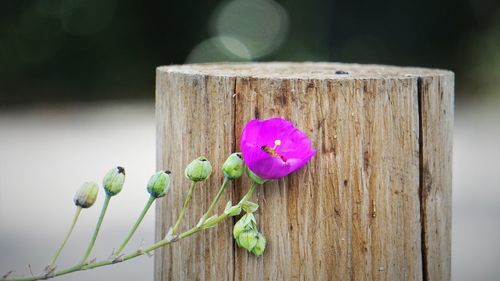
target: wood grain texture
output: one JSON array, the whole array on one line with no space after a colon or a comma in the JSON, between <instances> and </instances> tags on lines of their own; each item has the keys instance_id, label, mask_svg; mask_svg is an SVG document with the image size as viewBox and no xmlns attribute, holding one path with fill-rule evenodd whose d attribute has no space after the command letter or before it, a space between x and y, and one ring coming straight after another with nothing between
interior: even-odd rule
<instances>
[{"instance_id":1,"label":"wood grain texture","mask_svg":"<svg viewBox=\"0 0 500 281\"><path fill-rule=\"evenodd\" d=\"M207 184L198 190L184 226L193 225L205 210L221 181L220 167L229 153L239 150L239 135L245 123L252 118L264 119L275 116L287 118L310 136L317 153L307 166L286 178L265 184L252 197L261 207L257 214L259 228L267 238L268 244L264 257L256 258L234 245L231 235L232 221L157 252L155 259L155 277L157 281L170 280L450 280L451 162L451 145L453 114L453 74L447 71L383 66L323 63L267 63L263 64L209 64L160 67L157 72L158 169L172 169L174 185L172 193L157 206L157 239L161 239L179 213L188 183L183 176L183 168L191 159L203 154L211 160L216 172ZM237 180L221 201L238 200L249 185L248 179ZM336 74L341 69L349 74Z\"/></svg>"},{"instance_id":2,"label":"wood grain texture","mask_svg":"<svg viewBox=\"0 0 500 281\"><path fill-rule=\"evenodd\" d=\"M451 180L452 166L453 121L454 115L453 107L454 101L454 83L452 74L447 76L431 77L422 77L419 81L421 112L421 141L420 145L421 155L421 202L422 226L424 233L422 237L422 245L426 260L424 258L424 273L427 280L451 280L451 268L448 266L451 262L451 216L452 184Z\"/></svg>"}]
</instances>

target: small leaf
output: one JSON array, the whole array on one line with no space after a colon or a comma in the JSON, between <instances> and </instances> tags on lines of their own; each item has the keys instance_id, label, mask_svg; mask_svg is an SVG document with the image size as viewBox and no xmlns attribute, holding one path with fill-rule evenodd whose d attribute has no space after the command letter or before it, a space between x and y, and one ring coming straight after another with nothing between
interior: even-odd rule
<instances>
[{"instance_id":1,"label":"small leaf","mask_svg":"<svg viewBox=\"0 0 500 281\"><path fill-rule=\"evenodd\" d=\"M256 211L259 207L260 206L256 203L249 201L245 201L242 206L244 210L248 213L252 213Z\"/></svg>"},{"instance_id":2,"label":"small leaf","mask_svg":"<svg viewBox=\"0 0 500 281\"><path fill-rule=\"evenodd\" d=\"M253 229L256 229L256 220L253 214L254 213L247 213L239 220L242 220L242 224Z\"/></svg>"},{"instance_id":3,"label":"small leaf","mask_svg":"<svg viewBox=\"0 0 500 281\"><path fill-rule=\"evenodd\" d=\"M230 201L228 201L225 207L224 212L225 214L227 210L232 207L232 202Z\"/></svg>"},{"instance_id":4,"label":"small leaf","mask_svg":"<svg viewBox=\"0 0 500 281\"><path fill-rule=\"evenodd\" d=\"M240 214L241 212L241 207L238 205L234 206L232 206L232 207L224 211L225 214L229 216L235 216Z\"/></svg>"}]
</instances>

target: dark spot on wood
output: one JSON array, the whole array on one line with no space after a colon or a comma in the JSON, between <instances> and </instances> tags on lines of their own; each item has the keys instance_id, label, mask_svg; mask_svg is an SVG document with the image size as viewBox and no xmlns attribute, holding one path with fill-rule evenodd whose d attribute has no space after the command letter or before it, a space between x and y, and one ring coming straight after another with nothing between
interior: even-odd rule
<instances>
[{"instance_id":1,"label":"dark spot on wood","mask_svg":"<svg viewBox=\"0 0 500 281\"><path fill-rule=\"evenodd\" d=\"M335 215L340 217L341 215L340 209L336 207L334 209Z\"/></svg>"},{"instance_id":2,"label":"dark spot on wood","mask_svg":"<svg viewBox=\"0 0 500 281\"><path fill-rule=\"evenodd\" d=\"M422 90L424 93L428 93L429 91L429 83L427 81L423 80L422 86L423 84Z\"/></svg>"},{"instance_id":3,"label":"dark spot on wood","mask_svg":"<svg viewBox=\"0 0 500 281\"><path fill-rule=\"evenodd\" d=\"M171 172L172 171L168 170L163 171L167 174L171 174Z\"/></svg>"},{"instance_id":4,"label":"dark spot on wood","mask_svg":"<svg viewBox=\"0 0 500 281\"><path fill-rule=\"evenodd\" d=\"M364 83L363 86L363 90L364 94L368 93L368 87L367 83Z\"/></svg>"},{"instance_id":5,"label":"dark spot on wood","mask_svg":"<svg viewBox=\"0 0 500 281\"><path fill-rule=\"evenodd\" d=\"M318 122L317 129L319 130L323 125L326 119L327 118L323 118L322 120Z\"/></svg>"},{"instance_id":6,"label":"dark spot on wood","mask_svg":"<svg viewBox=\"0 0 500 281\"><path fill-rule=\"evenodd\" d=\"M342 70L339 70L335 71L335 74L340 75L346 75L350 73L347 72Z\"/></svg>"},{"instance_id":7,"label":"dark spot on wood","mask_svg":"<svg viewBox=\"0 0 500 281\"><path fill-rule=\"evenodd\" d=\"M370 163L370 155L368 151L365 151L363 157L363 162L365 171L367 171L369 169Z\"/></svg>"},{"instance_id":8,"label":"dark spot on wood","mask_svg":"<svg viewBox=\"0 0 500 281\"><path fill-rule=\"evenodd\" d=\"M288 100L286 94L286 92L281 92L283 93L276 94L274 97L274 102L280 106L284 106L283 107L287 105L288 104Z\"/></svg>"},{"instance_id":9,"label":"dark spot on wood","mask_svg":"<svg viewBox=\"0 0 500 281\"><path fill-rule=\"evenodd\" d=\"M254 116L256 119L260 119L260 112L257 106L256 108L255 106L254 111Z\"/></svg>"},{"instance_id":10,"label":"dark spot on wood","mask_svg":"<svg viewBox=\"0 0 500 281\"><path fill-rule=\"evenodd\" d=\"M308 82L306 86L306 92L310 91L311 90L315 89L315 84L312 82Z\"/></svg>"},{"instance_id":11,"label":"dark spot on wood","mask_svg":"<svg viewBox=\"0 0 500 281\"><path fill-rule=\"evenodd\" d=\"M291 223L289 226L289 230L292 231L293 231L293 226Z\"/></svg>"},{"instance_id":12,"label":"dark spot on wood","mask_svg":"<svg viewBox=\"0 0 500 281\"><path fill-rule=\"evenodd\" d=\"M325 153L333 153L333 155L336 155L336 148L334 144L334 140L335 141L332 137L328 137L323 135L323 140L321 145L322 147L322 152Z\"/></svg>"},{"instance_id":13,"label":"dark spot on wood","mask_svg":"<svg viewBox=\"0 0 500 281\"><path fill-rule=\"evenodd\" d=\"M344 186L347 186L348 184L348 180L346 179L345 178L343 182Z\"/></svg>"},{"instance_id":14,"label":"dark spot on wood","mask_svg":"<svg viewBox=\"0 0 500 281\"><path fill-rule=\"evenodd\" d=\"M423 165L421 172L423 190L422 191L424 196L427 197L427 193L428 194L431 192L432 188L432 175L429 169L426 165Z\"/></svg>"}]
</instances>

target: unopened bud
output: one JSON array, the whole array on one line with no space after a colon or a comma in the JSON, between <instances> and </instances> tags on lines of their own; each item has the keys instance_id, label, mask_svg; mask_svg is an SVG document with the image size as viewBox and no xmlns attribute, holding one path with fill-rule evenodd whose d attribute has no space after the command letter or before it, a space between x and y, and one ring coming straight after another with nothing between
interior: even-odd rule
<instances>
[{"instance_id":1,"label":"unopened bud","mask_svg":"<svg viewBox=\"0 0 500 281\"><path fill-rule=\"evenodd\" d=\"M192 181L202 181L206 179L210 176L212 168L210 162L207 158L203 157L199 157L191 162L192 163L188 164L185 170L185 176Z\"/></svg>"},{"instance_id":2,"label":"unopened bud","mask_svg":"<svg viewBox=\"0 0 500 281\"><path fill-rule=\"evenodd\" d=\"M169 190L170 188L170 171L159 171L152 176L151 176L148 182L147 186L147 190L152 197L156 198L164 197Z\"/></svg>"},{"instance_id":3,"label":"unopened bud","mask_svg":"<svg viewBox=\"0 0 500 281\"><path fill-rule=\"evenodd\" d=\"M256 256L262 256L264 252L266 245L266 240L264 236L260 233L258 233L257 242L253 249L250 251Z\"/></svg>"},{"instance_id":4,"label":"unopened bud","mask_svg":"<svg viewBox=\"0 0 500 281\"><path fill-rule=\"evenodd\" d=\"M252 181L258 184L263 184L268 180L261 178L254 173L248 168L246 169L247 173L247 174Z\"/></svg>"},{"instance_id":5,"label":"unopened bud","mask_svg":"<svg viewBox=\"0 0 500 281\"><path fill-rule=\"evenodd\" d=\"M238 242L239 246L251 252L256 245L259 239L259 233L255 230L248 230L241 233L240 234L238 238Z\"/></svg>"},{"instance_id":6,"label":"unopened bud","mask_svg":"<svg viewBox=\"0 0 500 281\"><path fill-rule=\"evenodd\" d=\"M256 228L256 221L254 215L251 213L247 213L238 220L233 229L233 235L235 239L238 243L240 234L246 231L251 230L255 230Z\"/></svg>"},{"instance_id":7,"label":"unopened bud","mask_svg":"<svg viewBox=\"0 0 500 281\"><path fill-rule=\"evenodd\" d=\"M85 182L77 192L74 197L74 201L75 205L80 207L83 208L88 208L92 206L95 202L98 194L98 189L99 191L98 185L94 182Z\"/></svg>"},{"instance_id":8,"label":"unopened bud","mask_svg":"<svg viewBox=\"0 0 500 281\"><path fill-rule=\"evenodd\" d=\"M225 177L231 180L237 179L237 178L241 177L242 174L244 170L244 163L242 159L242 154L240 153L232 153L227 159L224 163L222 167L223 172Z\"/></svg>"},{"instance_id":9,"label":"unopened bud","mask_svg":"<svg viewBox=\"0 0 500 281\"><path fill-rule=\"evenodd\" d=\"M112 196L113 196L119 193L122 189L124 183L125 177L125 169L119 166L118 167L111 169L105 176L103 180L103 185L107 195Z\"/></svg>"}]
</instances>

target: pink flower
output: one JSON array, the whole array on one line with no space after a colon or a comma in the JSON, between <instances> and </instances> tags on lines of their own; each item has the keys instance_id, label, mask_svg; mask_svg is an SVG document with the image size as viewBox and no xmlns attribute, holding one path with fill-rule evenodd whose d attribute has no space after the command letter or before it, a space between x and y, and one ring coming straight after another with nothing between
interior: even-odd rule
<instances>
[{"instance_id":1,"label":"pink flower","mask_svg":"<svg viewBox=\"0 0 500 281\"><path fill-rule=\"evenodd\" d=\"M294 127L292 123L287 120L280 118L272 118L265 120L252 120L247 123L243 130L240 143L240 147L243 155L244 162L251 171L263 179L277 179L285 176L291 173L305 165L316 152L311 146L310 138L298 129Z\"/></svg>"}]
</instances>

